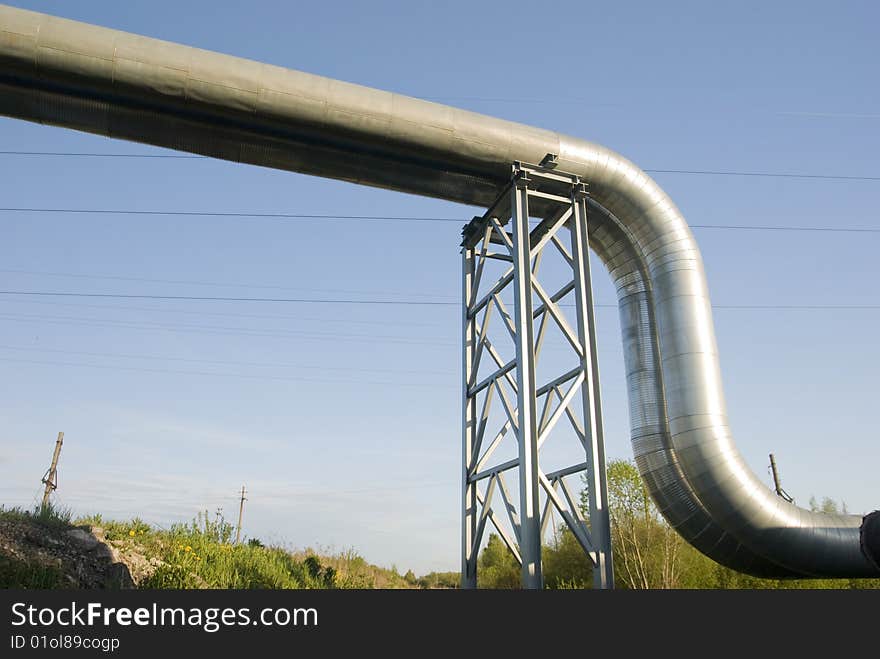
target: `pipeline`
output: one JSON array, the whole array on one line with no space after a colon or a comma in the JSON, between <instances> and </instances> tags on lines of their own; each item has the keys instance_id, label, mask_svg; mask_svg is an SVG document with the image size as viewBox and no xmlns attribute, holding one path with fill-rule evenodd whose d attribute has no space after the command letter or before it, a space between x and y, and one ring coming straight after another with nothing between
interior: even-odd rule
<instances>
[{"instance_id":1,"label":"pipeline","mask_svg":"<svg viewBox=\"0 0 880 659\"><path fill-rule=\"evenodd\" d=\"M507 180L513 161L537 162L554 153L559 169L576 174L590 185L591 246L607 267L618 293L629 399L632 443L637 466L660 512L687 541L718 562L744 572L773 577L879 577L880 527L877 517L812 513L775 496L749 469L736 449L727 417L709 298L700 252L685 219L667 195L638 167L613 151L584 140L438 104L261 63L0 5L0 114L227 160L355 182L473 205L489 206Z\"/></svg>"}]
</instances>

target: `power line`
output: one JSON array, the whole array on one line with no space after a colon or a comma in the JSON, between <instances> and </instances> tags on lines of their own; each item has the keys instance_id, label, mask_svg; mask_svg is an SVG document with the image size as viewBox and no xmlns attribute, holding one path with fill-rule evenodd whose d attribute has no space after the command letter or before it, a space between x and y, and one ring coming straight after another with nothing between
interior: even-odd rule
<instances>
[{"instance_id":1,"label":"power line","mask_svg":"<svg viewBox=\"0 0 880 659\"><path fill-rule=\"evenodd\" d=\"M12 207L0 208L0 212L17 213L55 214L151 216L199 217L275 219L286 220L325 220L348 221L394 221L436 223L454 223L462 225L466 222L463 217L398 216L288 213L197 211L175 211L116 209L84 209L62 208ZM688 224L691 229L712 230L760 230L810 232L880 233L880 228L860 227L811 226L785 226Z\"/></svg>"},{"instance_id":2,"label":"power line","mask_svg":"<svg viewBox=\"0 0 880 659\"><path fill-rule=\"evenodd\" d=\"M149 216L215 217L233 218L294 219L381 221L436 222L454 222L462 224L467 222L462 218L407 216L378 216L354 215L317 214L242 212L186 211L170 211L114 209L32 208L23 207L19 208L0 208L0 212L79 214L114 215Z\"/></svg>"},{"instance_id":3,"label":"power line","mask_svg":"<svg viewBox=\"0 0 880 659\"><path fill-rule=\"evenodd\" d=\"M401 381L372 381L291 377L203 371L193 371L170 369L160 369L130 366L97 364L44 360L37 360L0 357L0 361L5 362L57 366L69 366L108 370L119 370L162 374L185 375L195 375L199 376L295 382L307 382L332 384L385 385L401 388ZM458 388L458 386L439 384L415 380L404 383L406 387L415 386L433 388Z\"/></svg>"},{"instance_id":4,"label":"power line","mask_svg":"<svg viewBox=\"0 0 880 659\"><path fill-rule=\"evenodd\" d=\"M21 296L46 296L69 297L122 299L143 299L197 301L290 303L344 304L363 305L437 306L460 306L461 302L454 302L411 300L342 299L296 298L221 297L217 296L184 296L137 294L125 294L37 291L0 291L0 295ZM880 304L874 305L789 305L773 304L771 305L711 305L716 309L739 310L869 310L880 309ZM616 304L595 304L600 308L617 308Z\"/></svg>"},{"instance_id":5,"label":"power line","mask_svg":"<svg viewBox=\"0 0 880 659\"><path fill-rule=\"evenodd\" d=\"M392 321L362 320L347 318L332 318L296 315L246 314L223 312L198 311L152 307L129 307L122 309L152 313L168 313L194 315L206 315L226 317L310 321L325 323L337 322L351 324L390 326L408 325L417 326L433 326L435 323L396 320ZM44 276L115 280L220 287L258 288L283 290L330 291L353 293L377 293L373 291L360 290L287 288L279 286L184 280L171 280L121 276L0 269L0 272ZM759 308L802 309L824 308L839 309L860 309L874 307L861 305L767 305L712 305L717 309L755 309ZM243 301L300 302L301 298L237 298L182 296L180 299L190 299L202 301ZM116 306L44 302L26 300L31 304L43 304L116 311ZM366 304L429 304L424 300L378 300L364 299L355 302ZM429 301L434 306L460 306L460 301L452 299ZM597 303L596 308L616 308L617 304ZM313 300L324 303L347 303L349 300ZM1 294L28 295L32 293L20 291L0 292ZM52 292L34 292L33 295L54 296ZM172 296L156 296L161 300L179 298ZM113 294L94 294L114 298ZM435 298L451 296L430 295ZM399 295L393 292L384 292L389 295ZM81 294L68 293L73 297Z\"/></svg>"},{"instance_id":6,"label":"power line","mask_svg":"<svg viewBox=\"0 0 880 659\"><path fill-rule=\"evenodd\" d=\"M287 321L298 321L328 323L343 323L347 325L388 326L436 327L436 322L419 322L411 320L366 320L347 317L343 318L331 318L320 316L265 314L237 313L186 309L171 309L159 307L148 307L121 305L114 303L100 305L95 304L19 299L18 303L27 304L45 305L55 307L69 307L75 309L92 309L106 311L119 311L187 315L203 317L209 316Z\"/></svg>"},{"instance_id":7,"label":"power line","mask_svg":"<svg viewBox=\"0 0 880 659\"><path fill-rule=\"evenodd\" d=\"M767 172L689 169L671 169L656 168L642 170L648 173L661 174L696 175L750 177L784 178L818 180L880 181L880 176L839 175L827 174L816 174L797 172ZM40 151L8 151L0 151L0 155L12 156L77 157L147 159L215 160L219 159L191 154L137 154L113 152L109 153L93 152L62 152ZM499 99L483 99L487 100L501 100Z\"/></svg>"},{"instance_id":8,"label":"power line","mask_svg":"<svg viewBox=\"0 0 880 659\"><path fill-rule=\"evenodd\" d=\"M128 153L70 152L32 151L25 151L6 150L0 151L0 155L15 156L36 156L59 157L85 157L108 158L156 159L185 159L208 160L215 160L215 159L203 156L177 153L178 154L138 154Z\"/></svg>"},{"instance_id":9,"label":"power line","mask_svg":"<svg viewBox=\"0 0 880 659\"><path fill-rule=\"evenodd\" d=\"M460 306L461 302L449 302L418 300L375 300L312 298L278 298L203 296L187 296L140 294L115 294L99 293L28 291L0 291L0 295L21 296L79 297L94 298L171 300L194 301L243 302L280 303L348 304L357 305L393 305L416 306Z\"/></svg>"},{"instance_id":10,"label":"power line","mask_svg":"<svg viewBox=\"0 0 880 659\"><path fill-rule=\"evenodd\" d=\"M712 308L724 310L829 310L833 311L837 310L841 311L852 310L880 310L880 304L876 305L783 305L775 304L773 305L712 305Z\"/></svg>"},{"instance_id":11,"label":"power line","mask_svg":"<svg viewBox=\"0 0 880 659\"><path fill-rule=\"evenodd\" d=\"M212 282L185 280L171 280L121 276L0 269L0 272L41 276L66 277L131 281L154 283L166 283L223 287L258 288L288 290L323 291L331 291L353 293L376 293L376 291L331 289L307 289L255 284L245 284L222 282ZM124 307L125 310L165 313L285 320L300 320L320 322L341 322L353 324L380 325L384 326L395 325L433 326L433 323L416 323L409 321L371 321L346 318L336 319L320 317L256 314L243 314L223 312L196 311L175 309L164 309L157 307ZM260 301L295 302L301 299L194 297L192 299L202 300L237 301ZM32 304L46 304L107 310L116 310L115 306L26 301ZM393 300L379 301L367 299L357 301L369 304L375 303L386 304L426 304L424 300L413 301L403 300ZM459 306L461 301L448 299L431 301L435 306ZM717 309L759 308L754 305L744 307L740 305L712 305ZM597 303L594 307L615 309L618 305ZM861 306L842 305L829 308L865 308ZM30 294L26 292L15 291L8 294L25 295ZM344 303L348 300L322 300L326 302L335 302ZM54 293L35 292L34 295L54 295ZM770 305L774 307L789 308L782 305ZM398 295L393 292L384 292L390 295ZM430 295L437 298L449 296ZM825 308L829 305L819 305L819 308ZM794 308L807 308L804 306L795 306ZM162 295L160 299L168 299Z\"/></svg>"},{"instance_id":12,"label":"power line","mask_svg":"<svg viewBox=\"0 0 880 659\"><path fill-rule=\"evenodd\" d=\"M808 232L860 233L880 233L880 228L850 227L833 227L821 226L817 227L801 226L733 225L717 225L689 224L688 226L693 229L746 230L781 231Z\"/></svg>"},{"instance_id":13,"label":"power line","mask_svg":"<svg viewBox=\"0 0 880 659\"><path fill-rule=\"evenodd\" d=\"M20 352L32 352L95 357L131 359L155 361L167 361L198 364L206 364L228 366L240 366L330 371L353 372L434 375L456 376L457 373L449 371L430 371L419 369L360 368L351 366L337 367L323 365L318 366L284 363L253 362L229 360L212 360L153 355L125 353L109 353L41 348L34 348L19 346L0 345L0 350L4 350Z\"/></svg>"},{"instance_id":14,"label":"power line","mask_svg":"<svg viewBox=\"0 0 880 659\"><path fill-rule=\"evenodd\" d=\"M649 173L722 176L749 177L782 178L820 180L876 181L880 181L880 176L829 175L825 174L817 174L782 172L760 172L738 171L700 170L654 169L645 169L644 171Z\"/></svg>"},{"instance_id":15,"label":"power line","mask_svg":"<svg viewBox=\"0 0 880 659\"><path fill-rule=\"evenodd\" d=\"M225 282L152 278L114 275L101 275L78 273L39 271L16 269L0 269L0 273L19 274L34 276L42 276L68 278L91 279L153 283L232 288L259 289L294 291L303 291L328 293L396 295L399 293L394 292L358 289L310 288L260 284L250 284L235 282ZM446 296L428 295L427 297L450 297Z\"/></svg>"},{"instance_id":16,"label":"power line","mask_svg":"<svg viewBox=\"0 0 880 659\"><path fill-rule=\"evenodd\" d=\"M153 331L167 331L225 336L239 336L277 338L295 338L301 341L359 342L419 346L452 346L457 344L453 342L431 337L415 338L369 334L345 334L326 332L306 332L294 330L185 324L169 324L154 322L137 322L90 318L0 313L0 318L7 321L28 323L41 322L52 324L70 325Z\"/></svg>"}]
</instances>

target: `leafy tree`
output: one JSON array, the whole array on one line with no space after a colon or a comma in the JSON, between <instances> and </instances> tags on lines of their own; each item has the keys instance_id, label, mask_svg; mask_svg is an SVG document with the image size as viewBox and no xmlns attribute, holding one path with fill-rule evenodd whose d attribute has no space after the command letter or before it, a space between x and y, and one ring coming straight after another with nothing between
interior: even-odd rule
<instances>
[{"instance_id":1,"label":"leafy tree","mask_svg":"<svg viewBox=\"0 0 880 659\"><path fill-rule=\"evenodd\" d=\"M460 572L432 572L417 579L419 587L427 589L455 589L460 587Z\"/></svg>"},{"instance_id":2,"label":"leafy tree","mask_svg":"<svg viewBox=\"0 0 880 659\"><path fill-rule=\"evenodd\" d=\"M491 534L485 547L479 557L478 562L477 579L479 588L494 589L515 589L520 587L521 581L521 569L518 563L499 536Z\"/></svg>"},{"instance_id":3,"label":"leafy tree","mask_svg":"<svg viewBox=\"0 0 880 659\"><path fill-rule=\"evenodd\" d=\"M880 579L817 579L781 580L760 578L736 572L708 558L682 539L661 516L649 494L635 465L631 461L615 460L606 466L616 587L632 589L658 588L765 589L880 588ZM592 566L573 534L564 526L543 550L543 568L546 588L589 588L592 582ZM478 566L478 583L481 588L518 588L520 584L520 568L502 540L493 533L480 556ZM826 496L820 503L813 496L809 504L813 511L828 513L846 512L846 506ZM580 496L583 513L588 520L587 491Z\"/></svg>"},{"instance_id":4,"label":"leafy tree","mask_svg":"<svg viewBox=\"0 0 880 659\"><path fill-rule=\"evenodd\" d=\"M659 514L644 485L634 464L624 461L614 461L608 465L609 512L611 516L615 582L618 587L644 588L784 589L855 588L877 588L880 584L879 579L790 579L782 580L761 578L737 572L719 564L704 555L682 539ZM846 505L825 496L819 505L811 498L811 509L817 512L833 513L846 512Z\"/></svg>"},{"instance_id":5,"label":"leafy tree","mask_svg":"<svg viewBox=\"0 0 880 659\"><path fill-rule=\"evenodd\" d=\"M840 506L834 499L827 497L823 497L820 505L814 496L811 496L809 502L810 510L813 512L819 512L829 514L848 514L848 511L845 502L841 502Z\"/></svg>"},{"instance_id":6,"label":"leafy tree","mask_svg":"<svg viewBox=\"0 0 880 659\"><path fill-rule=\"evenodd\" d=\"M574 535L567 526L563 526L557 533L552 544L544 547L542 551L544 580L546 588L554 589L565 588L590 588L592 584L592 564Z\"/></svg>"},{"instance_id":7,"label":"leafy tree","mask_svg":"<svg viewBox=\"0 0 880 659\"><path fill-rule=\"evenodd\" d=\"M682 586L683 556L686 544L661 516L649 494L635 465L630 461L616 460L609 463L606 468L612 539L612 549L615 573L615 582L618 587L638 589L651 588L673 588ZM588 493L586 489L582 493L581 503L584 514L588 515Z\"/></svg>"}]
</instances>

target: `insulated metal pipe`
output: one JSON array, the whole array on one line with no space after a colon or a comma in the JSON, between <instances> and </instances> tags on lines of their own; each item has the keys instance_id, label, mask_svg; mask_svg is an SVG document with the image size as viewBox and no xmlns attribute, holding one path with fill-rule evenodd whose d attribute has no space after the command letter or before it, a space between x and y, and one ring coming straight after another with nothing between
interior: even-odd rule
<instances>
[{"instance_id":1,"label":"insulated metal pipe","mask_svg":"<svg viewBox=\"0 0 880 659\"><path fill-rule=\"evenodd\" d=\"M476 205L489 205L507 181L513 161L539 162L548 154L556 154L559 169L576 174L591 185L591 244L610 272L618 292L629 396L632 442L639 470L664 516L684 538L713 559L737 569L766 576L880 577L880 567L867 554L877 547L877 524L864 524L860 516L811 513L776 496L750 471L735 447L726 412L708 292L700 253L687 223L669 197L638 167L607 148L573 137L446 106L274 66L0 5L0 114L223 159L339 179Z\"/></svg>"}]
</instances>

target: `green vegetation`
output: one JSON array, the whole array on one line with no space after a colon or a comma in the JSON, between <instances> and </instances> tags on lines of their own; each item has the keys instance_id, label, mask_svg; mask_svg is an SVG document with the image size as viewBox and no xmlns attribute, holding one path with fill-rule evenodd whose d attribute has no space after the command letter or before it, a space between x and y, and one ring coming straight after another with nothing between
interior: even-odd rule
<instances>
[{"instance_id":1,"label":"green vegetation","mask_svg":"<svg viewBox=\"0 0 880 659\"><path fill-rule=\"evenodd\" d=\"M66 587L61 569L56 567L36 564L6 556L0 555L0 587L7 589L58 589Z\"/></svg>"},{"instance_id":2,"label":"green vegetation","mask_svg":"<svg viewBox=\"0 0 880 659\"><path fill-rule=\"evenodd\" d=\"M0 588L56 589L81 587L68 569L75 558L64 535L76 528L89 530L110 546L129 567L137 587L151 589L181 589L194 588L289 589L459 588L459 572L434 572L418 578L411 570L402 575L395 568L385 569L370 564L352 549L336 552L308 550L293 552L281 547L269 547L255 537L241 544L232 543L234 529L218 512L212 519L206 511L191 522L160 530L137 518L127 522L107 521L98 516L73 520L70 511L49 506L43 509L0 508L0 546L10 546L9 538L24 538L38 549L31 553L13 550L0 553ZM610 463L607 468L616 587L621 588L758 589L880 588L880 579L772 580L743 575L713 562L681 539L664 520L652 502L634 464L621 460ZM591 588L592 568L573 534L564 526L543 550L545 585L552 589ZM499 536L492 534L478 559L478 581L480 588L519 588L521 569ZM845 506L825 497L820 503L811 498L810 508L824 512L845 511ZM581 495L586 517L586 494Z\"/></svg>"},{"instance_id":3,"label":"green vegetation","mask_svg":"<svg viewBox=\"0 0 880 659\"><path fill-rule=\"evenodd\" d=\"M333 582L333 587L351 589L404 589L413 587L394 567L387 569L370 564L353 549L348 549L337 553L323 552L319 553L312 549L307 550L293 555L307 563L311 561L319 561L325 571L329 570L334 573Z\"/></svg>"},{"instance_id":4,"label":"green vegetation","mask_svg":"<svg viewBox=\"0 0 880 659\"><path fill-rule=\"evenodd\" d=\"M543 547L542 554L545 586L550 589L569 589L590 588L592 583L592 568L590 563L573 534L567 528L558 532L552 543ZM478 560L478 587L488 589L516 589L520 588L521 572L519 564L498 535L492 533Z\"/></svg>"},{"instance_id":5,"label":"green vegetation","mask_svg":"<svg viewBox=\"0 0 880 659\"><path fill-rule=\"evenodd\" d=\"M477 574L478 586L482 588L507 589L514 589L520 586L520 567L499 536L491 534L485 547L478 558Z\"/></svg>"},{"instance_id":6,"label":"green vegetation","mask_svg":"<svg viewBox=\"0 0 880 659\"><path fill-rule=\"evenodd\" d=\"M415 580L415 584L424 589L455 589L460 587L461 576L459 572L432 572Z\"/></svg>"},{"instance_id":7,"label":"green vegetation","mask_svg":"<svg viewBox=\"0 0 880 659\"><path fill-rule=\"evenodd\" d=\"M64 578L60 566L53 564L40 564L12 555L0 554L0 587L7 588L36 589L53 589L69 587L69 583ZM26 511L20 508L6 508L0 505L0 520L9 523L33 523L40 527L51 530L55 530L68 527L72 513L68 510L59 508L50 504L44 508L37 507L32 511Z\"/></svg>"},{"instance_id":8,"label":"green vegetation","mask_svg":"<svg viewBox=\"0 0 880 659\"><path fill-rule=\"evenodd\" d=\"M218 513L212 521L206 511L189 524L172 526L169 530L157 530L136 519L126 523L105 522L99 518L85 519L82 523L103 528L107 541L124 550L127 544L137 545L143 554L159 559L161 565L138 586L142 588L177 589L195 588L286 589L379 588L407 587L402 578L392 579L390 571L370 565L352 549L336 555L321 556L310 550L294 554L281 547L268 547L255 538L237 546L231 542L234 528Z\"/></svg>"},{"instance_id":9,"label":"green vegetation","mask_svg":"<svg viewBox=\"0 0 880 659\"><path fill-rule=\"evenodd\" d=\"M8 520L29 520L35 522L41 526L53 529L66 528L70 526L72 515L70 510L57 506L50 501L46 507L37 506L31 511L27 511L19 507L6 508L0 504L0 518Z\"/></svg>"},{"instance_id":10,"label":"green vegetation","mask_svg":"<svg viewBox=\"0 0 880 659\"><path fill-rule=\"evenodd\" d=\"M157 529L139 519L123 522L105 520L99 515L72 521L70 512L51 509L44 511L0 508L0 527L12 536L35 535L33 528L45 530L45 536L40 541L63 556L64 534L76 528L92 531L115 551L129 567L139 588L149 589L230 588L255 589L413 588L420 585L410 572L407 579L396 572L371 565L353 550L322 556L312 550L295 553L279 547L268 547L256 539L236 545L231 542L234 529L219 513L212 519L206 511L188 524L173 525L168 529ZM55 588L78 587L64 572L65 561L60 558L47 559L36 552L30 556L0 556L0 588ZM81 557L65 555L66 560Z\"/></svg>"},{"instance_id":11,"label":"green vegetation","mask_svg":"<svg viewBox=\"0 0 880 659\"><path fill-rule=\"evenodd\" d=\"M552 542L543 552L543 564L546 587L552 589L571 589L590 588L592 584L592 565L574 535L564 526L556 534Z\"/></svg>"},{"instance_id":12,"label":"green vegetation","mask_svg":"<svg viewBox=\"0 0 880 659\"><path fill-rule=\"evenodd\" d=\"M607 476L616 587L625 589L668 588L711 589L845 589L880 588L880 579L816 579L788 580L764 579L738 573L714 562L687 543L669 526L656 509L634 464L628 461L618 460L608 464ZM573 534L564 527L551 543L542 550L546 588L590 588L592 581L591 567ZM520 581L519 566L498 536L491 535L479 558L478 569L478 583L481 588L518 588ZM825 497L819 505L814 498L810 503L814 510L831 513L846 508ZM586 517L586 493L581 502Z\"/></svg>"}]
</instances>

